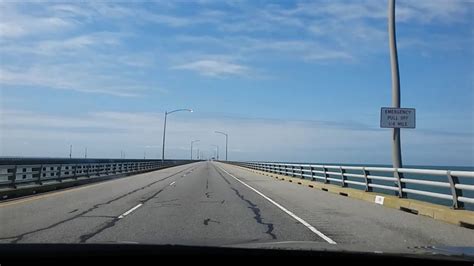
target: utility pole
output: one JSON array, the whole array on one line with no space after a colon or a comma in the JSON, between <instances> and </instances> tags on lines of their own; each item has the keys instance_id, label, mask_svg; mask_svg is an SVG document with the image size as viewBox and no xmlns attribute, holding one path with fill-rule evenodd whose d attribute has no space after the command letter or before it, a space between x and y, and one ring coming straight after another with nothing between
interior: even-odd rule
<instances>
[{"instance_id":1,"label":"utility pole","mask_svg":"<svg viewBox=\"0 0 474 266\"><path fill-rule=\"evenodd\" d=\"M70 150L69 157L71 160L72 156L72 143L70 146Z\"/></svg>"},{"instance_id":2,"label":"utility pole","mask_svg":"<svg viewBox=\"0 0 474 266\"><path fill-rule=\"evenodd\" d=\"M85 156L84 158L87 158L87 146L85 149L84 157Z\"/></svg>"}]
</instances>

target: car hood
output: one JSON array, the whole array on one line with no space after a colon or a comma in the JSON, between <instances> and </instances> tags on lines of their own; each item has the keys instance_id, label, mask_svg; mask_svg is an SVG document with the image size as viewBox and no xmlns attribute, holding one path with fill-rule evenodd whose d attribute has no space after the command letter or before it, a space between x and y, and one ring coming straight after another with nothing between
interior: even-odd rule
<instances>
[{"instance_id":1,"label":"car hood","mask_svg":"<svg viewBox=\"0 0 474 266\"><path fill-rule=\"evenodd\" d=\"M444 257L444 256L465 258L474 260L474 247L458 246L421 246L407 247L407 249L402 251L398 250L369 250L366 248L348 244L340 244L334 245L322 242L304 241L277 241L273 242L259 242L228 245L224 247L245 248L268 249L302 250L313 250L318 251L339 252L344 251L352 253L364 253L387 254L404 256L409 255L418 255L437 256Z\"/></svg>"}]
</instances>

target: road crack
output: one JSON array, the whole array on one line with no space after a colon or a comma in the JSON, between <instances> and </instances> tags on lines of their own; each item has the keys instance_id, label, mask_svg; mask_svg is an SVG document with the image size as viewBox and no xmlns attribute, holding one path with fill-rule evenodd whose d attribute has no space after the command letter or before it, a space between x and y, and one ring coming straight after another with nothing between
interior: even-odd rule
<instances>
[{"instance_id":1,"label":"road crack","mask_svg":"<svg viewBox=\"0 0 474 266\"><path fill-rule=\"evenodd\" d=\"M261 211L259 207L251 201L247 199L235 188L232 185L228 180L219 170L215 169L218 174L219 174L235 193L239 198L247 204L249 209L251 209L254 214L254 218L258 224L264 225L267 229L265 233L269 235L272 239L277 239L276 235L273 233L274 227L273 223L267 223L263 222L263 219L261 215Z\"/></svg>"},{"instance_id":2,"label":"road crack","mask_svg":"<svg viewBox=\"0 0 474 266\"><path fill-rule=\"evenodd\" d=\"M211 222L215 223L220 224L220 221L213 220L209 218L208 218L204 220L203 223L203 224L207 226L209 223L210 222Z\"/></svg>"}]
</instances>

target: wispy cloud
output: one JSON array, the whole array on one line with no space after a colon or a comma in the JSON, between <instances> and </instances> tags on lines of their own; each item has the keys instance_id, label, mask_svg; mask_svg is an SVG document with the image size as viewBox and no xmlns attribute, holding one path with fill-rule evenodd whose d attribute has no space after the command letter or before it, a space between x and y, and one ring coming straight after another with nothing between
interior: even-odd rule
<instances>
[{"instance_id":1,"label":"wispy cloud","mask_svg":"<svg viewBox=\"0 0 474 266\"><path fill-rule=\"evenodd\" d=\"M20 13L15 3L3 2L0 5L0 40L9 39L13 39L30 36L40 36L44 34L51 34L73 29L78 25L77 21L66 19L52 15L36 16L28 14Z\"/></svg>"},{"instance_id":2,"label":"wispy cloud","mask_svg":"<svg viewBox=\"0 0 474 266\"><path fill-rule=\"evenodd\" d=\"M180 69L194 71L202 75L215 77L222 76L245 76L249 73L250 69L248 67L241 65L223 61L207 60L201 60L193 62L179 65L172 67L172 69Z\"/></svg>"},{"instance_id":3,"label":"wispy cloud","mask_svg":"<svg viewBox=\"0 0 474 266\"><path fill-rule=\"evenodd\" d=\"M107 94L110 95L124 97L135 97L141 95L146 88L139 84L134 84L133 81L119 78L114 75L98 74L79 72L75 71L76 66L66 65L61 65L53 67L36 66L26 70L9 70L4 68L0 68L0 83L5 90L5 85L26 86L35 87L39 89L47 87L57 89L78 91L79 92Z\"/></svg>"}]
</instances>

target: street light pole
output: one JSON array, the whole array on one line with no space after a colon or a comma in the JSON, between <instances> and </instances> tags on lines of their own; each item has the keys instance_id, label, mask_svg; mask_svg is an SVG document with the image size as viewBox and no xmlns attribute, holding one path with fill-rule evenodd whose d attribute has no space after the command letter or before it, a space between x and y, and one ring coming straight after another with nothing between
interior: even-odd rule
<instances>
[{"instance_id":1,"label":"street light pole","mask_svg":"<svg viewBox=\"0 0 474 266\"><path fill-rule=\"evenodd\" d=\"M166 129L167 115L175 112L184 111L193 112L193 110L189 109L179 109L168 112L166 110L165 112L164 125L163 136L162 153L162 163L164 163L165 155L165 141Z\"/></svg>"},{"instance_id":2,"label":"street light pole","mask_svg":"<svg viewBox=\"0 0 474 266\"><path fill-rule=\"evenodd\" d=\"M391 68L392 90L392 107L399 108L401 104L400 97L400 83L399 70L397 50L396 40L395 17L395 0L388 0L388 24L389 42L390 50ZM401 144L400 133L400 128L392 128L392 162L394 168L402 168Z\"/></svg>"},{"instance_id":3,"label":"street light pole","mask_svg":"<svg viewBox=\"0 0 474 266\"><path fill-rule=\"evenodd\" d=\"M216 147L217 152L216 155L217 160L219 160L219 146L217 145L212 145L210 146Z\"/></svg>"},{"instance_id":4,"label":"street light pole","mask_svg":"<svg viewBox=\"0 0 474 266\"><path fill-rule=\"evenodd\" d=\"M217 131L214 132L220 134L225 135L226 139L226 162L228 159L228 134L223 132Z\"/></svg>"},{"instance_id":5,"label":"street light pole","mask_svg":"<svg viewBox=\"0 0 474 266\"><path fill-rule=\"evenodd\" d=\"M193 145L195 142L199 142L201 140L195 140L191 141L191 161L193 158Z\"/></svg>"}]
</instances>

